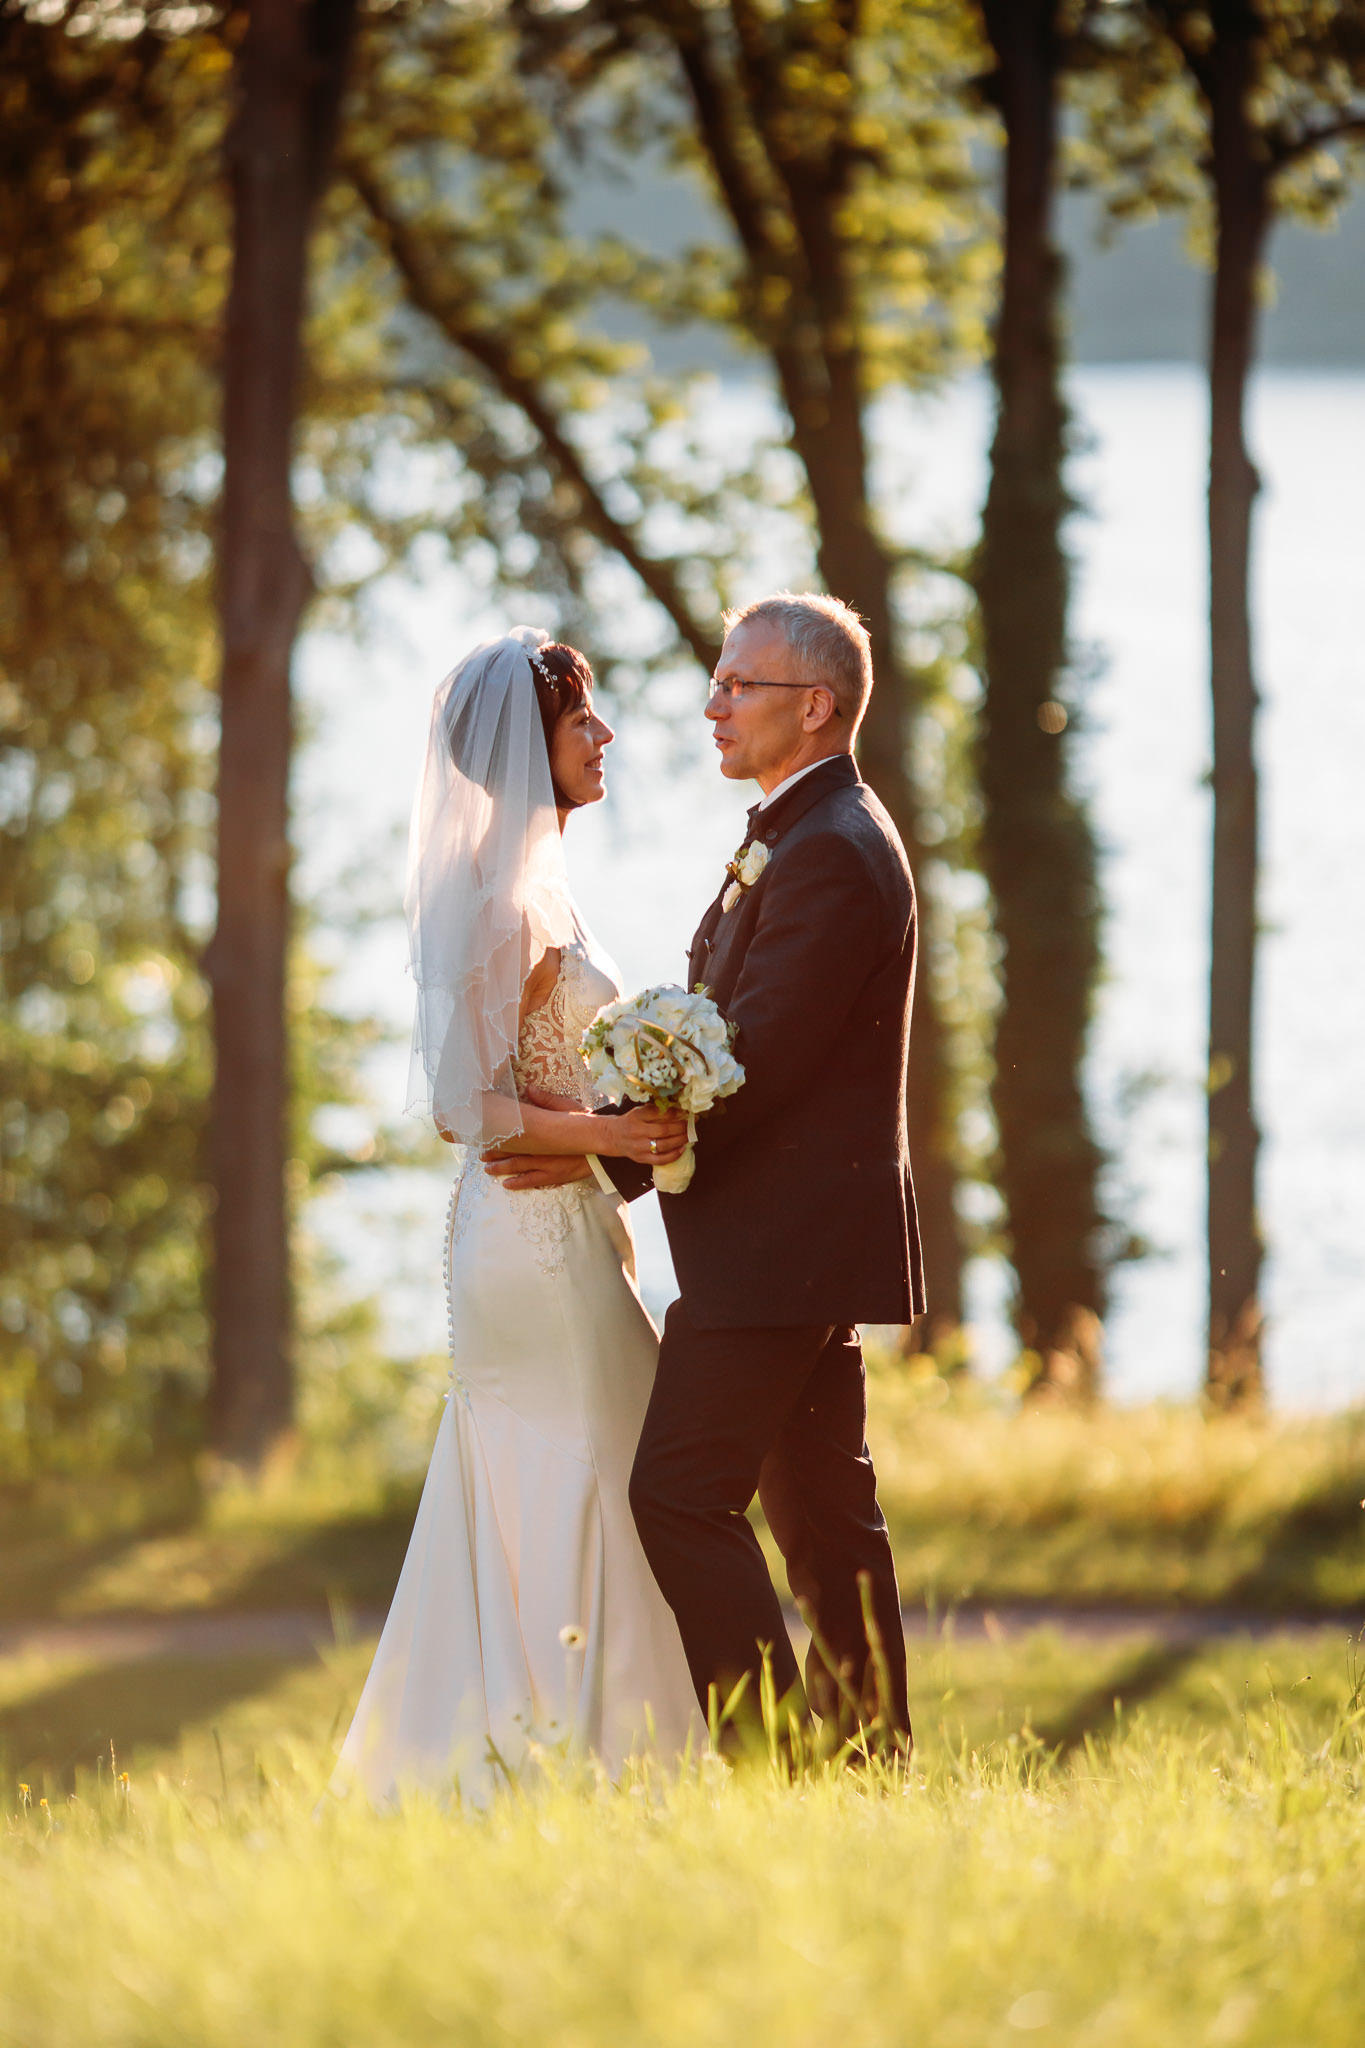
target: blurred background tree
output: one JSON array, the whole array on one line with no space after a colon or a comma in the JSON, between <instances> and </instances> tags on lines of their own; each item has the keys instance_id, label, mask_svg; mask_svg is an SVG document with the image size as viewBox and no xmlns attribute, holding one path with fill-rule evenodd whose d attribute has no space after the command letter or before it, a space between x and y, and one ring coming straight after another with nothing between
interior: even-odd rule
<instances>
[{"instance_id":1,"label":"blurred background tree","mask_svg":"<svg viewBox=\"0 0 1365 2048\"><path fill-rule=\"evenodd\" d=\"M0 683L4 1012L0 1039L3 1080L3 1426L0 1455L11 1470L55 1460L113 1459L192 1432L205 1378L199 1249L209 1200L201 1145L209 1050L194 944L209 901L205 838L212 759L212 630L205 592L212 559L201 464L214 403L213 326L222 258L221 221L189 169L214 141L220 62L211 50L144 36L110 49L10 5L0 10L0 186L5 264L0 292Z\"/></svg>"},{"instance_id":2,"label":"blurred background tree","mask_svg":"<svg viewBox=\"0 0 1365 2048\"><path fill-rule=\"evenodd\" d=\"M1332 225L1365 158L1365 10L1349 0L1218 0L1203 6L1179 0L1101 0L1090 8L1093 48L1081 100L1089 122L1084 174L1098 183L1114 220L1140 218L1159 206L1183 208L1191 218L1192 240L1213 271L1206 333L1210 412L1207 516L1209 543L1209 669L1212 710L1212 866L1207 1087L1207 1388L1218 1407L1259 1402L1264 1390L1262 1272L1255 1040L1261 799L1256 747L1257 688L1251 599L1253 515L1260 480L1248 445L1247 410L1260 315L1268 297L1267 244L1277 217L1287 214Z\"/></svg>"},{"instance_id":3,"label":"blurred background tree","mask_svg":"<svg viewBox=\"0 0 1365 2048\"><path fill-rule=\"evenodd\" d=\"M328 176L354 28L356 0L252 0L237 31L233 113L225 142L232 211L232 274L225 312L222 529L218 563L222 651L218 769L217 916L205 963L213 990L215 1035L213 1114L214 1212L212 1434L218 1452L236 1462L255 1467L292 1428L294 1416L289 1224L286 1187L290 1082L286 1007L290 941L289 787L293 731L291 677L295 639L312 583L295 525L293 467L312 226Z\"/></svg>"},{"instance_id":4,"label":"blurred background tree","mask_svg":"<svg viewBox=\"0 0 1365 2048\"><path fill-rule=\"evenodd\" d=\"M0 6L0 617L0 1098L0 1471L119 1462L200 1441L208 1380L204 1274L213 1197L205 1137L212 1054L199 952L212 923L216 641L212 586L217 458L217 338L228 258L223 187L211 168L223 136L229 56L217 34L143 32L114 40L72 32L71 16ZM295 1103L289 1170L295 1206L318 1174L351 1165L314 1135L318 1104L356 1098L356 1062L372 1032L333 1015L303 946L295 949Z\"/></svg>"},{"instance_id":5,"label":"blurred background tree","mask_svg":"<svg viewBox=\"0 0 1365 2048\"><path fill-rule=\"evenodd\" d=\"M369 243L386 253L396 299L386 391L400 398L414 429L454 440L487 494L462 500L457 545L494 542L502 585L559 593L562 626L611 663L609 631L590 598L596 564L613 555L635 575L680 644L710 667L720 644L720 610L744 575L754 505L791 517L821 581L854 603L869 623L879 682L859 756L902 830L923 889L927 940L911 1076L911 1121L933 1293L928 1340L952 1350L962 1323L961 1103L973 1046L957 1001L954 915L940 883L945 863L964 857L963 792L944 775L961 712L945 682L952 663L909 642L925 595L878 499L867 416L879 397L937 386L980 353L994 259L972 150L976 126L949 95L981 59L970 15L936 6L815 0L799 9L636 5L600 0L570 11L513 8L497 16L417 3L370 19L360 37L356 103L340 152ZM719 461L705 440L712 392L677 372L689 330L736 354L773 392L777 433L750 432ZM661 206L678 193L706 236L679 247L574 220L574 179L585 170L597 181L642 168Z\"/></svg>"},{"instance_id":6,"label":"blurred background tree","mask_svg":"<svg viewBox=\"0 0 1365 2048\"><path fill-rule=\"evenodd\" d=\"M985 0L980 12L994 62L981 88L1001 123L1003 266L991 357L997 409L976 573L985 692L978 723L982 863L991 890L1001 989L996 1025L991 1095L999 1141L997 1172L1016 1287L1014 1315L1032 1390L1092 1399L1099 1388L1107 1255L1098 1186L1102 1157L1091 1130L1082 1076L1099 958L1097 856L1085 809L1068 773L1068 727L1075 727L1068 638L1070 568L1062 530L1072 507L1065 482L1068 418L1062 387L1063 272L1053 235L1070 9L1059 0Z\"/></svg>"},{"instance_id":7,"label":"blurred background tree","mask_svg":"<svg viewBox=\"0 0 1365 2048\"><path fill-rule=\"evenodd\" d=\"M245 10L93 10L89 0L0 0L0 836L3 1455L10 1465L127 1457L204 1431L206 1239L219 1231L216 1441L250 1465L291 1425L290 1251L319 1176L360 1162L319 1139L321 1108L354 1096L371 1026L334 1017L289 880L290 658L300 619L356 622L353 596L384 569L455 563L472 590L584 644L619 702L668 717L688 663L714 664L724 604L750 593L761 544L855 602L870 622L880 683L861 758L911 847L926 915L911 1102L934 1304L926 1339L942 1365L961 1359L963 1256L992 1240L968 1183L997 1182L1027 1370L1044 1385L1094 1392L1109 1229L1082 1079L1098 947L1094 843L1069 764L1079 705L1069 629L1063 276L1054 251L1055 198L1069 176L1097 185L1110 216L1182 205L1215 250L1214 696L1219 710L1210 1109L1211 1373L1224 1399L1255 1392L1260 1372L1250 1024L1257 845L1246 569L1253 478L1242 423L1262 242L1277 209L1332 214L1361 122L1359 10L1289 1L1202 9L1146 0L841 0L459 5L423 0L252 9L254 45ZM905 483L888 457L907 403L990 358L998 411L981 546L973 561L905 545ZM200 955L215 920L220 1147L210 1158L205 1105L213 1064ZM309 1254L304 1345L335 1343ZM214 568L227 624L220 758ZM743 377L744 407L728 410L716 364ZM998 221L985 176L997 146L1003 175ZM1084 126L1069 155L1057 142L1073 105ZM994 1028L993 1125L982 1115Z\"/></svg>"}]
</instances>

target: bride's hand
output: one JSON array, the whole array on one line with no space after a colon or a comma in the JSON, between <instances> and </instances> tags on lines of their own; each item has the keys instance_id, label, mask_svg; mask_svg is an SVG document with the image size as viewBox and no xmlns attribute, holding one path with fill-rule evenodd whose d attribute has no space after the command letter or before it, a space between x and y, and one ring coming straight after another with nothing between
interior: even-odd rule
<instances>
[{"instance_id":1,"label":"bride's hand","mask_svg":"<svg viewBox=\"0 0 1365 2048\"><path fill-rule=\"evenodd\" d=\"M651 1166L670 1164L680 1157L688 1141L686 1117L675 1111L660 1112L649 1106L634 1108L619 1117L604 1117L599 1119L605 1136L598 1150Z\"/></svg>"}]
</instances>

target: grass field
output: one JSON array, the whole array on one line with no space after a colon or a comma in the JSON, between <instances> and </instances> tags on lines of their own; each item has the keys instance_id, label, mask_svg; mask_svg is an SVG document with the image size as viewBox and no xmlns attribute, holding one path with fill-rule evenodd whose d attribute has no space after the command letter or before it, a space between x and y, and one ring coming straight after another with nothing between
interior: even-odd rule
<instances>
[{"instance_id":1,"label":"grass field","mask_svg":"<svg viewBox=\"0 0 1365 2048\"><path fill-rule=\"evenodd\" d=\"M1339 1622L1290 1635L1174 1640L1139 1622L1119 1638L990 1621L986 1637L954 1630L956 1601L1235 1607L1300 1617L1365 1602L1365 1420L1208 1422L1192 1411L1011 1415L980 1397L884 1368L873 1374L873 1439L906 1592L947 1621L910 1642L916 1755L902 1776L816 1774L795 1786L701 1758L679 1779L647 1774L614 1789L549 1758L488 1812L315 1810L373 1645L349 1638L347 1614L388 1597L410 1526L416 1485L320 1458L261 1492L202 1491L191 1472L35 1487L0 1498L0 1619L303 1609L317 1616L315 1645L122 1661L89 1630L0 1659L0 2045L9 2048L395 2048L440 2043L711 2048L712 2043L990 2048L1028 2038L1083 2047L1352 2048L1365 2023L1365 1750L1356 1630Z\"/></svg>"},{"instance_id":2,"label":"grass field","mask_svg":"<svg viewBox=\"0 0 1365 2048\"><path fill-rule=\"evenodd\" d=\"M0 2038L8 2048L341 2048L341 2044L538 2043L627 2048L736 2042L969 2047L1020 2040L1149 2048L1153 2042L1354 2048L1365 2017L1358 1934L1365 1908L1365 1755L1355 1654L1341 1630L1313 1639L1175 1650L1152 1641L1081 1645L1044 1631L991 1642L918 1644L911 1655L919 1748L905 1776L816 1777L795 1786L702 1760L679 1783L646 1774L615 1790L549 1761L487 1813L314 1811L334 1731L355 1695L370 1646L342 1644L303 1664L7 1671L0 1724L12 1762L31 1749L25 1794L10 1770L0 1862ZM78 1755L57 1759L50 1746L79 1732ZM115 1754L96 1756L96 1726Z\"/></svg>"},{"instance_id":3,"label":"grass field","mask_svg":"<svg viewBox=\"0 0 1365 2048\"><path fill-rule=\"evenodd\" d=\"M870 1434L906 1599L946 1607L963 1600L1237 1606L1274 1613L1306 1613L1365 1605L1365 1416L1207 1419L1193 1407L1102 1412L1089 1416L1042 1408L1014 1414L980 1394L883 1363L870 1376ZM352 1460L313 1458L290 1481L262 1491L202 1493L189 1469L146 1480L74 1480L0 1494L0 1620L32 1616L326 1606L337 1596L358 1607L385 1603L397 1579L418 1487Z\"/></svg>"}]
</instances>

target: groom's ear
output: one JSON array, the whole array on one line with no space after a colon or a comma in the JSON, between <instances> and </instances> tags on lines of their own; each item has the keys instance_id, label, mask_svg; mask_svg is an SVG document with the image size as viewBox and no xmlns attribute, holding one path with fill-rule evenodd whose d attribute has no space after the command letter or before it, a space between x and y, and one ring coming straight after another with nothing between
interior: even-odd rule
<instances>
[{"instance_id":1,"label":"groom's ear","mask_svg":"<svg viewBox=\"0 0 1365 2048\"><path fill-rule=\"evenodd\" d=\"M810 732L818 731L830 724L839 716L839 707L833 691L825 684L813 685L811 697L806 707L803 720L806 730Z\"/></svg>"}]
</instances>

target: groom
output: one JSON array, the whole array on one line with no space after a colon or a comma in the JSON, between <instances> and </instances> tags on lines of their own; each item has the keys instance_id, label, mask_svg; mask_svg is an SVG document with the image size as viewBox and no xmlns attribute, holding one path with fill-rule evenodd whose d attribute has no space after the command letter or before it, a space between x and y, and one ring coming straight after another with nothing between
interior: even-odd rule
<instances>
[{"instance_id":1,"label":"groom","mask_svg":"<svg viewBox=\"0 0 1365 2048\"><path fill-rule=\"evenodd\" d=\"M832 597L780 594L733 613L706 707L724 776L760 785L743 848L693 938L686 983L703 983L734 1027L746 1083L701 1122L692 1185L661 1200L681 1296L667 1312L655 1385L631 1477L631 1503L647 1558L675 1614L702 1709L714 1684L722 1701L742 1677L755 1700L764 1647L770 1646L777 1697L798 1696L798 1671L775 1592L746 1511L757 1491L796 1598L806 1604L818 1643L806 1663L811 1704L849 1726L853 1699L909 1737L905 1654L895 1570L865 1437L865 1379L858 1322L904 1323L925 1309L918 1231L906 1142L904 1085L917 943L915 892L902 844L884 809L859 776L852 749L873 683L868 637L856 613ZM520 1158L494 1166L510 1187L546 1186L584 1170L580 1163ZM648 1168L613 1158L601 1162L628 1200L651 1186ZM867 1586L884 1658L870 1646L859 1581Z\"/></svg>"}]
</instances>

